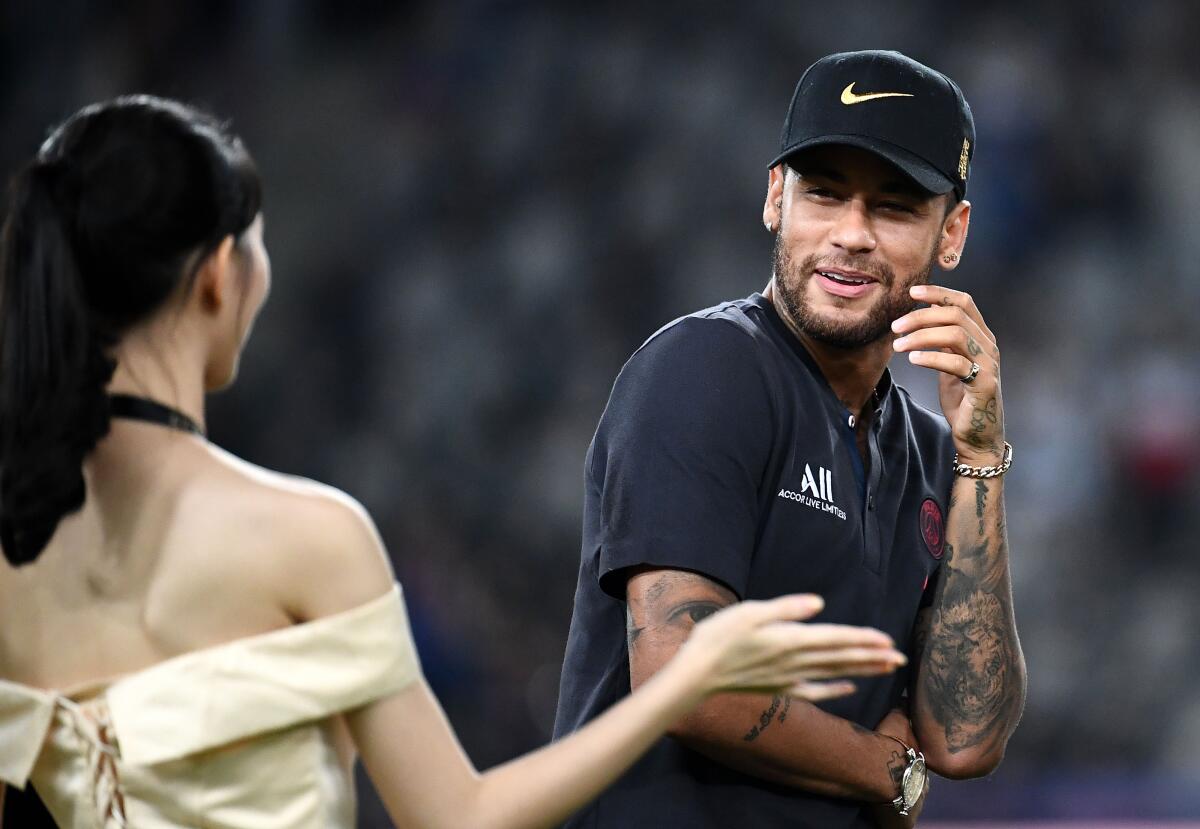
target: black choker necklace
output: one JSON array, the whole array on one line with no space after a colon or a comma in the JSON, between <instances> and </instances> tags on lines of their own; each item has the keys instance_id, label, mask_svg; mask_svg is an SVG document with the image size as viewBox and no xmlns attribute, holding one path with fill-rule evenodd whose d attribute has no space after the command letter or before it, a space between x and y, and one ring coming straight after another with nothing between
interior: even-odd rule
<instances>
[{"instance_id":1,"label":"black choker necklace","mask_svg":"<svg viewBox=\"0 0 1200 829\"><path fill-rule=\"evenodd\" d=\"M195 434L204 438L204 430L192 419L180 411L146 398L123 394L113 394L109 396L111 416L144 421Z\"/></svg>"}]
</instances>

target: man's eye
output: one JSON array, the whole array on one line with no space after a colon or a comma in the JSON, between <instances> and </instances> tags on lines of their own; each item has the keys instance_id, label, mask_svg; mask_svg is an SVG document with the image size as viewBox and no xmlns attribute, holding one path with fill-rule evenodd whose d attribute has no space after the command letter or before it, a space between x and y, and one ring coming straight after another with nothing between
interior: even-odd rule
<instances>
[{"instance_id":1,"label":"man's eye","mask_svg":"<svg viewBox=\"0 0 1200 829\"><path fill-rule=\"evenodd\" d=\"M836 196L832 191L825 188L809 188L807 191L809 195L819 198L833 198Z\"/></svg>"},{"instance_id":2,"label":"man's eye","mask_svg":"<svg viewBox=\"0 0 1200 829\"><path fill-rule=\"evenodd\" d=\"M914 209L908 205L896 202L885 202L878 205L883 209L895 212L909 213L910 214L914 212Z\"/></svg>"}]
</instances>

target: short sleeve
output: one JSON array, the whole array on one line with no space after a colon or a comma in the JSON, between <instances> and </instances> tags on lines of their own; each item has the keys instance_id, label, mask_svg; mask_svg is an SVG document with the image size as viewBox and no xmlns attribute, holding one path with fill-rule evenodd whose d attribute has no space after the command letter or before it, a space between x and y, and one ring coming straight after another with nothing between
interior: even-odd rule
<instances>
[{"instance_id":1,"label":"short sleeve","mask_svg":"<svg viewBox=\"0 0 1200 829\"><path fill-rule=\"evenodd\" d=\"M739 596L744 595L759 517L758 490L769 457L772 434L772 397L753 336L730 320L688 317L659 332L632 357L618 377L596 434L591 453L590 483L599 492L599 584L606 593L623 600L628 568L641 565L694 571L724 583Z\"/></svg>"}]
</instances>

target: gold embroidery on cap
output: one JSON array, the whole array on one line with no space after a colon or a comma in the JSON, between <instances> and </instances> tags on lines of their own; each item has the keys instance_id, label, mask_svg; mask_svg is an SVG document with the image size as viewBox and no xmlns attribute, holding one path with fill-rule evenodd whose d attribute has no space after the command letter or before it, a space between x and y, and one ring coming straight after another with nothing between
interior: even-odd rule
<instances>
[{"instance_id":1,"label":"gold embroidery on cap","mask_svg":"<svg viewBox=\"0 0 1200 829\"><path fill-rule=\"evenodd\" d=\"M970 145L968 139L964 139L958 165L958 172L961 179L965 181L967 177L968 163L968 157Z\"/></svg>"}]
</instances>

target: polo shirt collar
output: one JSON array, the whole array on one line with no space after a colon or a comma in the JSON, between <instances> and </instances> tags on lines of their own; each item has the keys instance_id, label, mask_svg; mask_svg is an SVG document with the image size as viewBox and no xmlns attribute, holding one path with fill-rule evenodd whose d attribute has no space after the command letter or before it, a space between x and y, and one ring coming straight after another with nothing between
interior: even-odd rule
<instances>
[{"instance_id":1,"label":"polo shirt collar","mask_svg":"<svg viewBox=\"0 0 1200 829\"><path fill-rule=\"evenodd\" d=\"M841 411L846 409L837 398L819 366L811 354L779 315L773 303L759 291L750 296L751 303L762 309L768 320L814 377L818 378L828 392L830 398L836 402ZM894 389L894 385L889 367L885 367L883 374L875 389L878 405L874 413L876 418L884 418L890 409L891 400Z\"/></svg>"}]
</instances>

